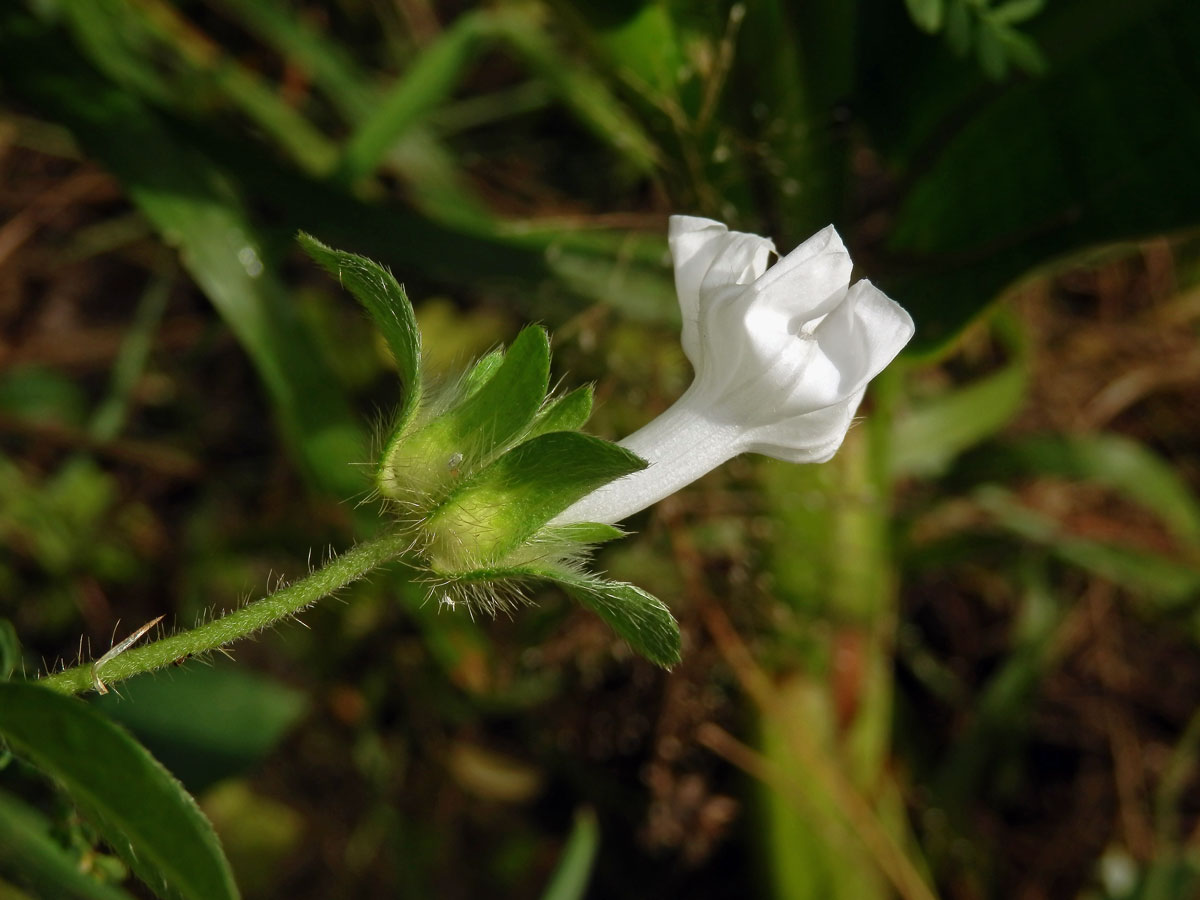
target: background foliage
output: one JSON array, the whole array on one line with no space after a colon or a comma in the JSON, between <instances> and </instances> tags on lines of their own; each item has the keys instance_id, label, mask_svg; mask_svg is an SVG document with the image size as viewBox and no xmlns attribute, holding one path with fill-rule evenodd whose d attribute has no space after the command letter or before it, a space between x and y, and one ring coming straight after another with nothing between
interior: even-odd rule
<instances>
[{"instance_id":1,"label":"background foliage","mask_svg":"<svg viewBox=\"0 0 1200 900\"><path fill-rule=\"evenodd\" d=\"M414 298L431 368L448 374L537 319L553 333L557 379L596 382L596 433L619 438L665 407L687 385L663 236L669 212L711 215L789 246L833 220L862 270L914 313L916 346L875 385L865 418L833 464L803 468L744 458L632 522L639 534L604 551L601 567L666 599L684 628L684 662L668 675L633 657L600 622L547 588L530 609L490 622L441 612L398 573L359 586L225 660L191 663L64 715L81 734L110 735L92 776L37 748L39 705L6 684L0 726L13 752L0 773L0 896L128 897L127 859L183 866L139 875L208 898L226 878L219 850L167 775L108 723L121 722L194 794L215 826L243 896L641 896L1189 898L1196 892L1200 554L1200 311L1195 233L1200 214L1200 6L1186 2L928 0L794 3L553 2L29 0L0 8L0 676L32 675L57 661L91 657L156 615L182 627L237 603L380 527L365 492L371 417L397 401L385 351L352 303L295 250L297 230L388 263ZM149 797L154 786L180 833L145 828ZM147 780L94 792L107 767ZM163 855L129 853L122 840L161 842Z\"/></svg>"}]
</instances>

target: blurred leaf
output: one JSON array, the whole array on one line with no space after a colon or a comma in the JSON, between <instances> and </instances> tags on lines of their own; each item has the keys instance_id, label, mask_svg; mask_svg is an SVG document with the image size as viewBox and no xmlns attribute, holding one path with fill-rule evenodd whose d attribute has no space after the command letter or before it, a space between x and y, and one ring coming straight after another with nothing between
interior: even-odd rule
<instances>
[{"instance_id":1,"label":"blurred leaf","mask_svg":"<svg viewBox=\"0 0 1200 900\"><path fill-rule=\"evenodd\" d=\"M966 3L952 0L948 7L945 24L945 35L947 43L953 52L960 56L965 55L970 48L972 35L972 21Z\"/></svg>"},{"instance_id":2,"label":"blurred leaf","mask_svg":"<svg viewBox=\"0 0 1200 900\"><path fill-rule=\"evenodd\" d=\"M9 8L0 17L0 71L7 87L16 86L38 106L64 120L84 146L119 177L133 199L169 243L179 248L181 261L230 326L257 367L291 443L316 483L342 497L359 492L360 480L347 463L359 457L363 436L333 375L320 364L320 356L279 281L263 259L263 247L221 174L195 147L179 142L150 111L129 95L114 89L66 52L59 37ZM152 158L146 156L145 147L157 148Z\"/></svg>"},{"instance_id":3,"label":"blurred leaf","mask_svg":"<svg viewBox=\"0 0 1200 900\"><path fill-rule=\"evenodd\" d=\"M20 642L15 628L9 619L0 617L0 681L8 680L13 674L21 660Z\"/></svg>"},{"instance_id":4,"label":"blurred leaf","mask_svg":"<svg viewBox=\"0 0 1200 900\"><path fill-rule=\"evenodd\" d=\"M10 368L0 379L0 412L31 422L54 422L70 425L77 425L83 422L86 399L77 383L59 372L38 366Z\"/></svg>"},{"instance_id":5,"label":"blurred leaf","mask_svg":"<svg viewBox=\"0 0 1200 900\"><path fill-rule=\"evenodd\" d=\"M1027 365L1020 359L995 373L936 397L896 418L892 440L892 465L896 475L934 476L945 470L963 451L1000 431L1024 406L1028 378Z\"/></svg>"},{"instance_id":6,"label":"blurred leaf","mask_svg":"<svg viewBox=\"0 0 1200 900\"><path fill-rule=\"evenodd\" d=\"M1042 11L1045 5L1045 0L1009 0L999 6L992 8L989 12L990 18L1003 25L1015 25L1032 18Z\"/></svg>"},{"instance_id":7,"label":"blurred leaf","mask_svg":"<svg viewBox=\"0 0 1200 900\"><path fill-rule=\"evenodd\" d=\"M1031 23L1030 36L1044 52L1048 71L1044 78L990 87L964 74L958 61L894 38L895 22L881 9L863 20L870 30L863 54L871 69L863 74L860 114L889 165L912 173L892 223L885 256L874 274L883 287L912 313L919 326L912 349L925 351L943 344L992 299L1030 271L1095 245L1197 227L1200 213L1200 107L1191 100L1200 92L1200 70L1181 61L1200 57L1200 4L1179 1L1097 5L1089 0L1055 3ZM1006 49L993 32L981 29L982 52L1006 59Z\"/></svg>"},{"instance_id":8,"label":"blurred leaf","mask_svg":"<svg viewBox=\"0 0 1200 900\"><path fill-rule=\"evenodd\" d=\"M1158 516L1181 542L1194 549L1200 548L1200 501L1171 465L1140 443L1116 434L1090 434L1086 435L1043 435L1024 438L987 448L987 452L964 459L962 473L974 479L1010 479L1016 476L1055 476L1093 482L1117 491Z\"/></svg>"},{"instance_id":9,"label":"blurred leaf","mask_svg":"<svg viewBox=\"0 0 1200 900\"><path fill-rule=\"evenodd\" d=\"M939 805L946 809L962 827L967 827L962 817L972 800L986 794L986 780L991 767L1020 753L1020 745L1025 741L1033 710L1032 701L1054 657L1054 639L1065 612L1056 602L1053 590L1040 566L1024 565L1020 574L1024 582L1017 622L1012 631L1012 644L995 671L970 703L969 718L944 758L938 762L933 788Z\"/></svg>"},{"instance_id":10,"label":"blurred leaf","mask_svg":"<svg viewBox=\"0 0 1200 900\"><path fill-rule=\"evenodd\" d=\"M336 147L299 112L282 99L277 91L187 20L169 0L139 0L134 4L123 0L63 0L68 21L86 55L115 80L169 111L182 103L203 108L206 94L216 94L241 112L304 170L320 175L330 172L336 160ZM128 34L140 37L136 43L127 40Z\"/></svg>"},{"instance_id":11,"label":"blurred leaf","mask_svg":"<svg viewBox=\"0 0 1200 900\"><path fill-rule=\"evenodd\" d=\"M542 24L523 7L512 6L503 10L474 10L459 17L436 41L422 51L379 103L375 111L347 141L342 164L343 176L352 181L371 173L402 135L444 101L478 56L480 45L503 42L517 52L518 58L544 79L584 124L644 170L651 168L658 154L655 147L634 119L627 115L602 81L594 77L578 61L564 58L542 32Z\"/></svg>"},{"instance_id":12,"label":"blurred leaf","mask_svg":"<svg viewBox=\"0 0 1200 900\"><path fill-rule=\"evenodd\" d=\"M397 367L403 391L403 399L393 425L394 430L402 433L418 409L422 397L421 358L421 339L413 309L403 286L398 283L390 271L364 257L331 249L309 235L301 233L297 239L308 254L338 280L339 284L355 296L369 314L386 341Z\"/></svg>"},{"instance_id":13,"label":"blurred leaf","mask_svg":"<svg viewBox=\"0 0 1200 900\"><path fill-rule=\"evenodd\" d=\"M708 167L706 182L713 196L708 213L727 221L744 217L749 231L759 231L763 220L780 222L773 232L781 247L789 247L833 221L842 222L847 213L848 136L838 123L846 117L846 99L854 93L861 41L858 35L860 17L872 15L855 3L791 3L784 0L763 0L746 6L735 43L741 64L730 70L723 120L736 123L744 133L737 140L753 141L760 158L745 159L745 169ZM891 40L913 44L924 43L895 37L912 27L906 25L891 34ZM743 193L761 179L766 187L754 188L754 194ZM896 0L888 0L902 16L906 15Z\"/></svg>"},{"instance_id":14,"label":"blurred leaf","mask_svg":"<svg viewBox=\"0 0 1200 900\"><path fill-rule=\"evenodd\" d=\"M82 702L32 684L0 682L0 733L16 753L53 777L109 843L156 893L198 900L234 899L239 895L215 834L195 803L174 778L129 735Z\"/></svg>"},{"instance_id":15,"label":"blurred leaf","mask_svg":"<svg viewBox=\"0 0 1200 900\"><path fill-rule=\"evenodd\" d=\"M1062 560L1089 571L1115 583L1146 594L1160 602L1172 605L1190 603L1200 597L1200 569L1149 551L1087 539L1068 533L1058 521L1027 507L1008 492L994 487L978 489L974 497L998 525L1023 538L1045 547Z\"/></svg>"},{"instance_id":16,"label":"blurred leaf","mask_svg":"<svg viewBox=\"0 0 1200 900\"><path fill-rule=\"evenodd\" d=\"M115 439L124 426L131 403L131 396L144 371L152 346L155 332L165 312L172 282L164 277L152 280L139 301L136 312L123 337L118 355L113 367L107 396L94 412L88 428L95 440L105 441Z\"/></svg>"},{"instance_id":17,"label":"blurred leaf","mask_svg":"<svg viewBox=\"0 0 1200 900\"><path fill-rule=\"evenodd\" d=\"M623 81L657 107L680 107L680 81L690 74L680 37L669 3L651 1L623 9L621 4L579 4L570 11L588 17L588 28L584 32L602 45L612 76Z\"/></svg>"},{"instance_id":18,"label":"blurred leaf","mask_svg":"<svg viewBox=\"0 0 1200 900\"><path fill-rule=\"evenodd\" d=\"M468 741L460 740L451 745L445 759L447 770L461 787L474 796L485 801L508 804L519 804L531 802L543 788L544 776L540 769L519 758L509 756Z\"/></svg>"},{"instance_id":19,"label":"blurred leaf","mask_svg":"<svg viewBox=\"0 0 1200 900\"><path fill-rule=\"evenodd\" d=\"M594 74L578 57L572 58L561 53L549 38L542 23L519 6L512 6L496 17L493 28L531 69L546 81L581 123L642 172L653 171L659 160L660 154L654 142L610 91L605 81Z\"/></svg>"},{"instance_id":20,"label":"blurred leaf","mask_svg":"<svg viewBox=\"0 0 1200 900\"><path fill-rule=\"evenodd\" d=\"M37 811L7 792L0 791L0 871L37 891L39 896L56 900L131 900L130 895L117 886L100 881L81 870L80 860L53 839L52 832L55 826Z\"/></svg>"},{"instance_id":21,"label":"blurred leaf","mask_svg":"<svg viewBox=\"0 0 1200 900\"><path fill-rule=\"evenodd\" d=\"M599 847L600 834L596 816L591 810L585 809L577 813L571 833L550 881L542 895L540 900L581 900L585 897Z\"/></svg>"},{"instance_id":22,"label":"blurred leaf","mask_svg":"<svg viewBox=\"0 0 1200 900\"><path fill-rule=\"evenodd\" d=\"M446 99L464 72L476 60L476 43L484 32L489 13L476 10L461 16L429 46L419 51L406 70L377 103L372 112L346 141L341 162L341 174L347 181L354 181L373 172L387 153L407 130Z\"/></svg>"},{"instance_id":23,"label":"blurred leaf","mask_svg":"<svg viewBox=\"0 0 1200 900\"><path fill-rule=\"evenodd\" d=\"M357 121L373 111L377 93L366 74L361 71L347 46L327 39L318 31L310 27L303 17L277 0L255 0L249 3L238 0L215 0L217 6L235 18L266 43L276 49L292 64L298 65L339 107L348 121Z\"/></svg>"},{"instance_id":24,"label":"blurred leaf","mask_svg":"<svg viewBox=\"0 0 1200 900\"><path fill-rule=\"evenodd\" d=\"M269 898L283 893L282 883L288 878L293 868L288 861L294 858L305 835L305 818L298 811L274 798L256 794L243 779L228 779L208 790L202 799L203 807L227 847L227 853L239 884L247 897Z\"/></svg>"},{"instance_id":25,"label":"blurred leaf","mask_svg":"<svg viewBox=\"0 0 1200 900\"><path fill-rule=\"evenodd\" d=\"M639 457L613 443L579 432L551 432L524 442L455 488L443 503L426 518L425 526L434 539L429 549L434 568L443 573L457 572L502 563L509 552L520 547L554 516L585 495L619 477L644 469L647 464Z\"/></svg>"},{"instance_id":26,"label":"blurred leaf","mask_svg":"<svg viewBox=\"0 0 1200 900\"><path fill-rule=\"evenodd\" d=\"M945 8L945 0L905 0L909 14L915 24L924 31L931 33L935 33L939 31L942 25ZM949 0L950 4L955 4L959 0Z\"/></svg>"},{"instance_id":27,"label":"blurred leaf","mask_svg":"<svg viewBox=\"0 0 1200 900\"><path fill-rule=\"evenodd\" d=\"M1200 861L1192 849L1186 848L1173 852L1160 850L1145 868L1141 882L1131 900L1188 900L1195 897L1200 889Z\"/></svg>"},{"instance_id":28,"label":"blurred leaf","mask_svg":"<svg viewBox=\"0 0 1200 900\"><path fill-rule=\"evenodd\" d=\"M1036 76L1045 75L1049 67L1048 61L1034 40L1008 26L1001 26L996 30L996 35L1004 49L1006 55L1011 63L1028 74Z\"/></svg>"},{"instance_id":29,"label":"blurred leaf","mask_svg":"<svg viewBox=\"0 0 1200 900\"><path fill-rule=\"evenodd\" d=\"M91 699L105 714L128 729L193 792L198 792L216 781L249 768L264 759L307 709L304 695L262 675L225 665L191 665L183 669L135 678L121 684L119 696L115 691Z\"/></svg>"},{"instance_id":30,"label":"blurred leaf","mask_svg":"<svg viewBox=\"0 0 1200 900\"><path fill-rule=\"evenodd\" d=\"M1003 80L1008 70L1008 61L1004 45L1000 38L999 28L984 17L979 22L977 30L977 53L979 64L986 75L994 81L999 81Z\"/></svg>"}]
</instances>

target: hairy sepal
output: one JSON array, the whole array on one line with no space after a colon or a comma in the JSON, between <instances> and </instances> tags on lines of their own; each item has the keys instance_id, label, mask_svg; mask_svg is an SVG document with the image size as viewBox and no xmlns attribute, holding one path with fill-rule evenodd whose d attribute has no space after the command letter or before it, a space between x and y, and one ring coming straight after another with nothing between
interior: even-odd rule
<instances>
[{"instance_id":1,"label":"hairy sepal","mask_svg":"<svg viewBox=\"0 0 1200 900\"><path fill-rule=\"evenodd\" d=\"M634 585L623 582L608 581L561 562L541 561L512 566L486 567L439 580L440 601L448 608L463 604L492 613L510 609L519 602L527 602L525 590L531 581L547 580L558 584L572 599L601 618L637 653L658 666L669 669L681 660L681 637L678 623L662 601Z\"/></svg>"},{"instance_id":2,"label":"hairy sepal","mask_svg":"<svg viewBox=\"0 0 1200 900\"><path fill-rule=\"evenodd\" d=\"M585 385L559 397L549 400L538 413L527 437L531 437L558 431L579 431L590 417L593 403L593 390L591 385Z\"/></svg>"},{"instance_id":3,"label":"hairy sepal","mask_svg":"<svg viewBox=\"0 0 1200 900\"><path fill-rule=\"evenodd\" d=\"M546 396L549 376L549 343L547 334L539 325L525 328L498 362L495 354L486 355L467 376L464 392L448 410L410 433L398 433L385 449L377 478L377 487L385 497L408 501L414 498L435 503L461 480L486 465L527 433Z\"/></svg>"},{"instance_id":4,"label":"hairy sepal","mask_svg":"<svg viewBox=\"0 0 1200 900\"><path fill-rule=\"evenodd\" d=\"M591 491L615 479L642 469L647 463L626 449L598 438L576 432L550 432L522 443L457 486L422 524L429 541L425 552L434 571L450 575L486 566L499 565L536 535L551 518Z\"/></svg>"},{"instance_id":5,"label":"hairy sepal","mask_svg":"<svg viewBox=\"0 0 1200 900\"><path fill-rule=\"evenodd\" d=\"M403 397L392 428L393 436L404 431L412 421L421 403L422 387L420 336L413 308L403 287L386 268L364 257L331 248L302 231L296 239L309 256L336 278L361 304L382 334L395 362L403 390Z\"/></svg>"}]
</instances>

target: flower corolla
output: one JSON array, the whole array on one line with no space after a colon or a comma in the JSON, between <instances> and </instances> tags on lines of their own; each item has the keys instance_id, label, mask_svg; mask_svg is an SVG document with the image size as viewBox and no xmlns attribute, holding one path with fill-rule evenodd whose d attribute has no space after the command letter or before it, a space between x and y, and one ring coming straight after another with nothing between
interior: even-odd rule
<instances>
[{"instance_id":1,"label":"flower corolla","mask_svg":"<svg viewBox=\"0 0 1200 900\"><path fill-rule=\"evenodd\" d=\"M828 226L769 267L775 249L771 239L730 230L721 223L704 218L672 216L669 239L682 318L682 347L696 373L693 383L670 409L619 443L649 462L647 469L619 479L583 498L556 518L555 523L616 522L660 500L736 455L753 452L793 462L827 462L841 445L870 380L886 367L912 337L915 325L907 312L865 279L850 285L852 260L833 226Z\"/></svg>"}]
</instances>

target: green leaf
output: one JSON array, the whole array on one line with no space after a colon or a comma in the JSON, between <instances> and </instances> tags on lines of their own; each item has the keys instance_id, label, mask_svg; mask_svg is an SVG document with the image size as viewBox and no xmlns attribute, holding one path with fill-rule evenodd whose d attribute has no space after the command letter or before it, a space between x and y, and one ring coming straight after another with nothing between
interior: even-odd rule
<instances>
[{"instance_id":1,"label":"green leaf","mask_svg":"<svg viewBox=\"0 0 1200 900\"><path fill-rule=\"evenodd\" d=\"M642 172L653 171L662 156L658 147L610 90L607 82L596 75L580 56L565 56L530 9L514 4L493 15L489 24L491 32L505 42L534 73L546 82L576 119Z\"/></svg>"},{"instance_id":2,"label":"green leaf","mask_svg":"<svg viewBox=\"0 0 1200 900\"><path fill-rule=\"evenodd\" d=\"M571 833L550 881L542 895L541 900L584 900L599 847L599 829L596 814L588 808L577 813Z\"/></svg>"},{"instance_id":3,"label":"green leaf","mask_svg":"<svg viewBox=\"0 0 1200 900\"><path fill-rule=\"evenodd\" d=\"M615 444L577 432L552 432L524 442L458 486L428 518L425 527L433 539L428 551L435 570L448 573L504 563L506 556L538 531L548 521L583 496L614 479L642 469L647 465L642 459Z\"/></svg>"},{"instance_id":4,"label":"green leaf","mask_svg":"<svg viewBox=\"0 0 1200 900\"><path fill-rule=\"evenodd\" d=\"M373 112L347 140L341 165L341 174L346 180L353 181L372 173L402 136L448 97L466 69L476 58L475 50L489 13L477 11L462 16L417 54L405 72L378 101Z\"/></svg>"},{"instance_id":5,"label":"green leaf","mask_svg":"<svg viewBox=\"0 0 1200 900\"><path fill-rule=\"evenodd\" d=\"M241 113L283 153L305 169L321 176L330 173L336 161L337 151L332 141L294 106L284 100L277 88L216 43L201 44L191 23L170 7L161 7L150 15L132 5L118 0L64 0L66 19L89 58L116 82L169 109L204 106L195 98L215 94ZM128 42L128 35L138 35L136 42Z\"/></svg>"},{"instance_id":6,"label":"green leaf","mask_svg":"<svg viewBox=\"0 0 1200 900\"><path fill-rule=\"evenodd\" d=\"M360 70L351 50L352 45L338 43L278 0L256 0L252 4L237 0L216 0L216 4L223 12L236 18L251 32L305 72L313 81L341 110L344 118L352 122L372 113L377 97L369 76Z\"/></svg>"},{"instance_id":7,"label":"green leaf","mask_svg":"<svg viewBox=\"0 0 1200 900\"><path fill-rule=\"evenodd\" d=\"M1090 481L1120 492L1160 518L1179 540L1194 551L1200 548L1200 501L1171 465L1140 443L1116 434L1052 435L1028 437L1005 444L990 446L976 458L963 459L963 474L977 480L988 478L1009 480L1020 475L1055 476Z\"/></svg>"},{"instance_id":8,"label":"green leaf","mask_svg":"<svg viewBox=\"0 0 1200 900\"><path fill-rule=\"evenodd\" d=\"M364 437L346 397L318 354L316 346L264 254L264 247L228 177L191 143L180 140L161 118L131 94L113 86L71 52L61 33L44 28L19 12L19 7L2 3L0 14L0 74L6 89L17 92L29 103L66 124L88 153L120 180L132 201L153 224L166 243L178 249L180 261L229 326L256 367L292 448L314 482L340 497L360 492L362 484L347 462L358 458ZM146 147L157 150L148 158Z\"/></svg>"},{"instance_id":9,"label":"green leaf","mask_svg":"<svg viewBox=\"0 0 1200 900\"><path fill-rule=\"evenodd\" d=\"M64 900L131 900L130 895L118 887L95 879L81 870L80 861L51 836L55 825L37 811L7 792L0 791L0 872L37 891L39 896Z\"/></svg>"},{"instance_id":10,"label":"green leaf","mask_svg":"<svg viewBox=\"0 0 1200 900\"><path fill-rule=\"evenodd\" d=\"M470 472L485 464L526 431L542 403L548 386L550 353L548 336L540 326L531 326L524 329L510 347L493 376L453 407L409 436L397 435L386 449L378 476L379 489L386 497L405 498L415 494L436 497L463 472Z\"/></svg>"},{"instance_id":11,"label":"green leaf","mask_svg":"<svg viewBox=\"0 0 1200 900\"><path fill-rule=\"evenodd\" d=\"M30 683L0 683L0 734L15 752L56 780L107 841L159 896L206 900L238 897L238 892L214 831L195 803L165 768L123 730L82 702Z\"/></svg>"},{"instance_id":12,"label":"green leaf","mask_svg":"<svg viewBox=\"0 0 1200 900\"><path fill-rule=\"evenodd\" d=\"M986 75L994 81L1002 81L1007 73L1009 63L1005 50L1005 45L1000 39L999 28L986 19L980 19L977 35L977 55L980 66Z\"/></svg>"},{"instance_id":13,"label":"green leaf","mask_svg":"<svg viewBox=\"0 0 1200 900\"><path fill-rule=\"evenodd\" d=\"M1045 0L1008 0L1008 2L992 9L989 15L992 20L1004 25L1014 25L1032 18L1042 11L1045 5Z\"/></svg>"},{"instance_id":14,"label":"green leaf","mask_svg":"<svg viewBox=\"0 0 1200 900\"><path fill-rule=\"evenodd\" d=\"M864 29L875 29L863 52L873 88L862 95L861 118L890 166L914 175L899 203L886 249L872 278L911 313L919 325L911 350L930 350L943 345L1001 293L1037 268L1058 264L1092 247L1194 228L1200 221L1200 107L1192 100L1200 91L1200 69L1178 63L1200 57L1200 3L1097 4L1089 0L1059 0L1032 21L1030 35L1044 51L1048 68L1046 77L988 86L964 74L959 61L896 41L885 23L863 18ZM906 100L921 97L916 108Z\"/></svg>"},{"instance_id":15,"label":"green leaf","mask_svg":"<svg viewBox=\"0 0 1200 900\"><path fill-rule=\"evenodd\" d=\"M413 309L405 290L387 269L364 257L330 248L315 238L302 232L297 239L306 252L350 291L366 310L382 334L396 363L404 394L394 427L399 433L408 425L419 406L422 393L420 334Z\"/></svg>"},{"instance_id":16,"label":"green leaf","mask_svg":"<svg viewBox=\"0 0 1200 900\"><path fill-rule=\"evenodd\" d=\"M996 34L1003 45L1009 60L1017 67L1029 74L1037 76L1045 75L1049 67L1047 60L1037 44L1029 37L1011 28L1005 26L998 29Z\"/></svg>"},{"instance_id":17,"label":"green leaf","mask_svg":"<svg viewBox=\"0 0 1200 900\"><path fill-rule=\"evenodd\" d=\"M1168 606L1190 602L1200 595L1200 571L1194 566L1181 563L1154 552L1093 540L1068 533L1057 520L1027 507L1007 491L993 486L979 489L975 496L981 507L991 514L996 524L1025 539L1045 547L1062 560L1089 571L1115 583L1150 596Z\"/></svg>"},{"instance_id":18,"label":"green leaf","mask_svg":"<svg viewBox=\"0 0 1200 900\"><path fill-rule=\"evenodd\" d=\"M959 56L965 55L970 48L972 35L972 23L970 15L964 0L950 0L946 15L945 28L945 38L952 51Z\"/></svg>"},{"instance_id":19,"label":"green leaf","mask_svg":"<svg viewBox=\"0 0 1200 900\"><path fill-rule=\"evenodd\" d=\"M63 900L132 900L120 887L97 880L80 869L79 859L52 837L54 823L9 793L0 790L0 872L37 891L38 895Z\"/></svg>"},{"instance_id":20,"label":"green leaf","mask_svg":"<svg viewBox=\"0 0 1200 900\"><path fill-rule=\"evenodd\" d=\"M606 4L579 5L574 12L581 17L586 17L589 36L604 52L610 79L624 81L640 94L645 94L658 108L666 108L671 104L680 106L680 85L692 77L680 32L673 19L671 7L665 3L643 3L639 7L625 10Z\"/></svg>"},{"instance_id":21,"label":"green leaf","mask_svg":"<svg viewBox=\"0 0 1200 900\"><path fill-rule=\"evenodd\" d=\"M897 475L934 476L945 470L963 451L997 433L1017 415L1024 403L1028 374L1024 361L1017 361L997 372L938 397L896 418L892 442L892 468Z\"/></svg>"},{"instance_id":22,"label":"green leaf","mask_svg":"<svg viewBox=\"0 0 1200 900\"><path fill-rule=\"evenodd\" d=\"M591 414L593 402L593 389L591 385L584 385L548 403L538 414L526 439L547 433L558 431L577 431L586 423Z\"/></svg>"},{"instance_id":23,"label":"green leaf","mask_svg":"<svg viewBox=\"0 0 1200 900\"><path fill-rule=\"evenodd\" d=\"M944 11L944 0L905 0L906 6L912 20L920 29L929 33L937 33L942 26ZM951 0L952 4L956 0Z\"/></svg>"},{"instance_id":24,"label":"green leaf","mask_svg":"<svg viewBox=\"0 0 1200 900\"><path fill-rule=\"evenodd\" d=\"M680 662L681 640L678 624L664 603L640 588L628 583L605 581L595 576L570 570L564 567L531 565L528 572L555 581L576 601L599 616L639 654L661 667L668 668Z\"/></svg>"},{"instance_id":25,"label":"green leaf","mask_svg":"<svg viewBox=\"0 0 1200 900\"><path fill-rule=\"evenodd\" d=\"M30 422L58 423L77 427L84 422L87 397L77 382L61 372L37 365L19 365L8 369L0 382L0 410L13 417Z\"/></svg>"},{"instance_id":26,"label":"green leaf","mask_svg":"<svg viewBox=\"0 0 1200 900\"><path fill-rule=\"evenodd\" d=\"M21 657L20 642L15 628L10 620L6 618L0 618L0 681L4 681L10 678L18 665Z\"/></svg>"},{"instance_id":27,"label":"green leaf","mask_svg":"<svg viewBox=\"0 0 1200 900\"><path fill-rule=\"evenodd\" d=\"M118 695L117 690L91 700L113 720L130 729L144 745L195 793L221 779L243 771L262 760L271 751L305 711L307 704L302 694L266 677L227 665L193 665L166 676L142 675L122 684Z\"/></svg>"}]
</instances>

